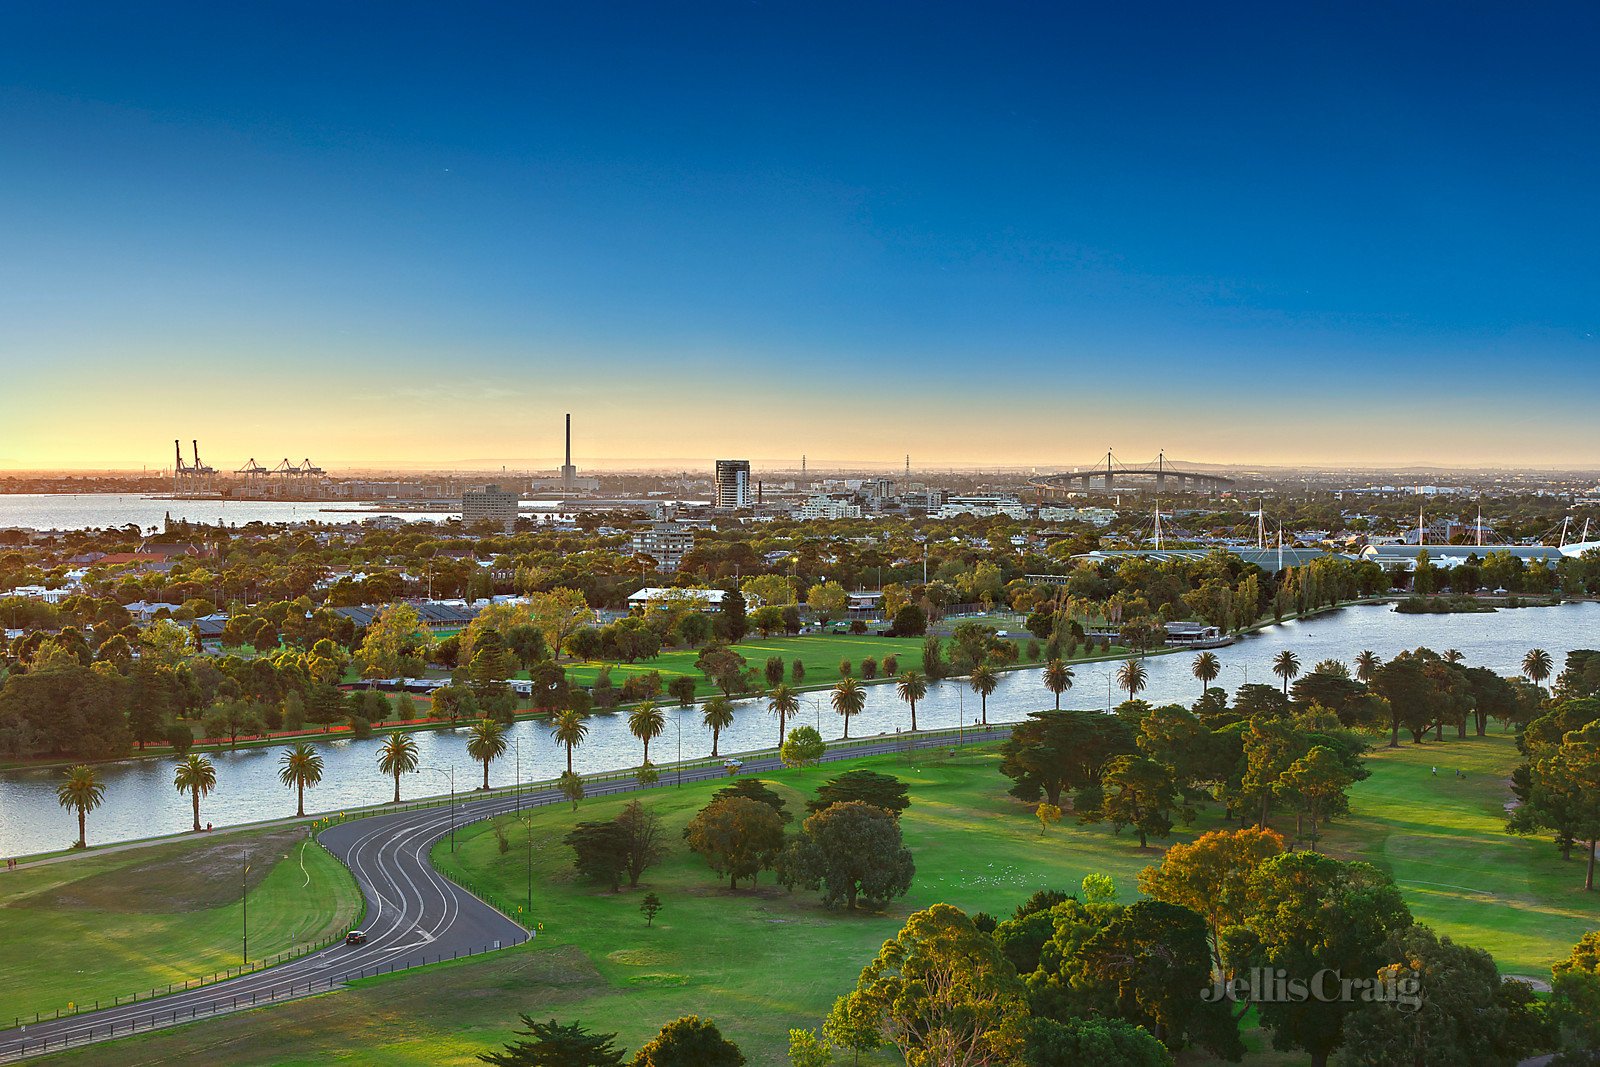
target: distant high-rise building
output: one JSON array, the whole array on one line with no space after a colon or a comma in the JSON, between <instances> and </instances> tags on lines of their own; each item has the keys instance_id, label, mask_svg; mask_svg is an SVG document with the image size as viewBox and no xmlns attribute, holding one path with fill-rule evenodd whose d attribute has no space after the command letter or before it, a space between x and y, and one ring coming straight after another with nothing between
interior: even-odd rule
<instances>
[{"instance_id":1,"label":"distant high-rise building","mask_svg":"<svg viewBox=\"0 0 1600 1067\"><path fill-rule=\"evenodd\" d=\"M486 521L494 523L509 531L513 527L518 515L519 497L517 493L504 490L495 483L476 490L467 490L463 493L461 508L463 525L470 527L477 523Z\"/></svg>"},{"instance_id":2,"label":"distant high-rise building","mask_svg":"<svg viewBox=\"0 0 1600 1067\"><path fill-rule=\"evenodd\" d=\"M714 504L717 508L730 510L750 507L751 503L750 480L751 467L748 460L717 460L715 464L714 483Z\"/></svg>"},{"instance_id":3,"label":"distant high-rise building","mask_svg":"<svg viewBox=\"0 0 1600 1067\"><path fill-rule=\"evenodd\" d=\"M576 469L572 462L571 439L571 417L569 412L565 418L565 461L560 470L561 479L563 492L569 493L574 491L576 487Z\"/></svg>"}]
</instances>

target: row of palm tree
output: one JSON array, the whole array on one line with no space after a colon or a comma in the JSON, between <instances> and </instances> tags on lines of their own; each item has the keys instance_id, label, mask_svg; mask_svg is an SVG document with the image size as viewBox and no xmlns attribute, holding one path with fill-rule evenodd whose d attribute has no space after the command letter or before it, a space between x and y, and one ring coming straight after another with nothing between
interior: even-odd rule
<instances>
[{"instance_id":1,"label":"row of palm tree","mask_svg":"<svg viewBox=\"0 0 1600 1067\"><path fill-rule=\"evenodd\" d=\"M296 817L305 817L304 792L322 782L325 767L322 755L311 743L301 741L283 750L278 761L278 780L296 792ZM72 768L57 789L60 805L76 810L79 823L78 848L86 847L86 816L103 804L105 786L95 769L86 765ZM398 730L385 736L377 751L378 772L394 780L393 803L400 803L402 776L420 769L420 752L415 738ZM218 780L213 762L204 755L190 754L178 762L173 783L180 792L191 795L194 831L200 831L200 801L214 791ZM491 763L505 754L509 746L503 723L485 718L468 727L467 753L483 766L483 790L488 790ZM574 772L574 750L586 741L589 731L585 715L566 709L553 718L552 738L566 749L566 773ZM662 709L651 701L636 706L627 719L630 732L643 743L644 764L649 765L649 744L664 732L667 720ZM848 676L835 686L829 699L835 711L844 718L844 738L848 740L850 719L864 710L867 695L864 685ZM720 733L734 723L734 704L724 696L716 696L703 704L702 723L713 732L712 758L719 757ZM789 720L799 712L800 696L794 688L782 683L767 696L769 710L778 717L778 739L781 746ZM917 731L916 704L927 696L928 682L920 672L909 669L898 676L895 685L898 696L910 706L910 730ZM974 668L969 682L981 699L981 722L987 724L986 701L999 682L994 670L984 664ZM1056 659L1047 667L1045 685L1055 694L1058 709L1061 693L1072 685L1072 670Z\"/></svg>"},{"instance_id":2,"label":"row of palm tree","mask_svg":"<svg viewBox=\"0 0 1600 1067\"><path fill-rule=\"evenodd\" d=\"M57 789L58 803L76 813L79 831L75 848L86 848L86 816L104 803L105 785L93 767L80 764L69 769ZM323 758L312 744L300 742L282 752L279 761L279 780L296 791L296 817L305 817L304 794L323 780ZM216 770L208 756L192 753L179 760L174 772L174 787L191 798L194 831L200 831L200 802L217 788ZM420 756L416 741L408 733L391 732L378 747L378 771L394 780L394 803L400 802L401 775L418 771ZM483 766L483 790L489 789L490 763L504 755L509 746L503 723L486 718L468 727L467 754ZM588 739L589 728L584 715L568 709L552 719L552 739L565 748L567 774L574 772L574 750ZM662 709L651 701L638 705L628 716L629 731L643 743L644 764L649 765L649 744L664 732L667 720ZM829 698L833 709L844 718L844 738L848 740L850 719L864 710L867 690L856 680L847 676L834 687ZM778 741L781 746L789 720L799 712L800 694L787 684L779 684L767 696L768 710L778 718ZM701 720L713 734L712 758L719 756L720 734L734 722L733 704L720 695L704 703ZM928 695L929 683L919 671L907 669L894 683L898 697L910 706L910 731L917 731L917 704ZM1145 689L1149 676L1142 660L1133 657L1119 666L1116 680L1132 701ZM1074 670L1060 659L1047 663L1042 680L1060 710L1061 695L1073 686ZM1555 672L1551 653L1537 647L1526 652L1521 671L1534 685L1542 685ZM987 725L987 698L999 684L996 672L985 663L974 667L968 682L980 698L980 723ZM1201 684L1202 695L1221 674L1222 665L1215 653L1203 650L1194 657L1190 671ZM1272 671L1281 679L1286 696L1290 682L1300 674L1301 662L1294 652L1284 649L1273 660ZM1376 653L1365 649L1354 658L1357 679L1370 683L1384 663ZM1446 660L1460 661L1463 654L1453 648L1445 653Z\"/></svg>"},{"instance_id":3,"label":"row of palm tree","mask_svg":"<svg viewBox=\"0 0 1600 1067\"><path fill-rule=\"evenodd\" d=\"M97 770L90 765L77 765L67 770L57 789L58 804L74 811L78 822L78 838L74 848L86 848L86 816L103 805L106 787ZM200 799L214 791L217 782L216 771L210 759L203 755L191 753L179 760L175 769L174 784L178 792L191 794L193 808L193 831L200 831Z\"/></svg>"}]
</instances>

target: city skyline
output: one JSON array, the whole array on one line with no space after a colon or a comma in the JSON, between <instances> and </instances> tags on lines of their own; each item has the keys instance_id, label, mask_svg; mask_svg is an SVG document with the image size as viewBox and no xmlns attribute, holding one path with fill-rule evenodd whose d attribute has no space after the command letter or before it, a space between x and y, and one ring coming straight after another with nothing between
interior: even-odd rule
<instances>
[{"instance_id":1,"label":"city skyline","mask_svg":"<svg viewBox=\"0 0 1600 1067\"><path fill-rule=\"evenodd\" d=\"M0 126L12 146L0 208L10 254L0 263L1 469L157 468L172 437L198 438L214 466L308 456L326 468L560 465L559 415L578 413L580 469L699 464L725 455L893 467L906 451L927 467L1086 465L1105 450L1239 465L1582 466L1600 450L1596 274L1597 76L1583 54L1600 14L1584 5L1455 8L1448 17L1383 8L977 12L960 5L801 12L729 4L671 13L644 6L520 12L470 4L447 21L424 7L400 7L382 28L341 10L297 18L182 4L151 12L18 10L1 45Z\"/></svg>"}]
</instances>

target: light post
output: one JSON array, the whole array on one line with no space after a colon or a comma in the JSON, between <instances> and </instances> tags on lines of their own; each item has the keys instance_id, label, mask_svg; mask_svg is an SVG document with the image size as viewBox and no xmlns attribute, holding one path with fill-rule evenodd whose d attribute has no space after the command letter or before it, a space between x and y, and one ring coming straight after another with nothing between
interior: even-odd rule
<instances>
[{"instance_id":1,"label":"light post","mask_svg":"<svg viewBox=\"0 0 1600 1067\"><path fill-rule=\"evenodd\" d=\"M1228 664L1227 667L1239 670L1243 673L1244 681L1244 685L1249 685L1249 669L1247 665L1241 664Z\"/></svg>"},{"instance_id":2,"label":"light post","mask_svg":"<svg viewBox=\"0 0 1600 1067\"><path fill-rule=\"evenodd\" d=\"M519 821L523 823L527 832L527 886L526 890L527 896L526 911L531 923L531 896L532 876L531 867L533 848L533 825L532 812L526 817L519 817Z\"/></svg>"},{"instance_id":3,"label":"light post","mask_svg":"<svg viewBox=\"0 0 1600 1067\"><path fill-rule=\"evenodd\" d=\"M443 774L447 774L450 782L450 837L452 854L456 851L455 814L455 793L454 770L453 765L448 768L430 765L424 769Z\"/></svg>"},{"instance_id":4,"label":"light post","mask_svg":"<svg viewBox=\"0 0 1600 1067\"><path fill-rule=\"evenodd\" d=\"M248 852L241 854L242 871L241 876L241 898L243 922L242 943L242 962L248 964L248 916L247 877L251 866L248 861Z\"/></svg>"},{"instance_id":5,"label":"light post","mask_svg":"<svg viewBox=\"0 0 1600 1067\"><path fill-rule=\"evenodd\" d=\"M681 726L678 716L674 716L670 721L675 729L677 742L676 787L682 787L682 749Z\"/></svg>"},{"instance_id":6,"label":"light post","mask_svg":"<svg viewBox=\"0 0 1600 1067\"><path fill-rule=\"evenodd\" d=\"M1105 710L1109 713L1111 709L1111 702L1112 686L1114 678L1111 673L1104 671L1096 671L1096 675L1103 678L1106 682L1106 706Z\"/></svg>"},{"instance_id":7,"label":"light post","mask_svg":"<svg viewBox=\"0 0 1600 1067\"><path fill-rule=\"evenodd\" d=\"M515 811L520 815L520 737L516 737L514 741L516 752L516 780L514 788L514 801Z\"/></svg>"}]
</instances>

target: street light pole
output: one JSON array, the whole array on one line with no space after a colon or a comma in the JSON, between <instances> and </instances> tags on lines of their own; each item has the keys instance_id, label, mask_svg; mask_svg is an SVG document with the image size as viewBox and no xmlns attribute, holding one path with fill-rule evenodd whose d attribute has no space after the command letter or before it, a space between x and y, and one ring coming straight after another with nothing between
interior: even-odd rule
<instances>
[{"instance_id":1,"label":"street light pole","mask_svg":"<svg viewBox=\"0 0 1600 1067\"><path fill-rule=\"evenodd\" d=\"M516 781L514 789L514 798L515 811L520 815L520 737L515 738L516 756Z\"/></svg>"},{"instance_id":2,"label":"street light pole","mask_svg":"<svg viewBox=\"0 0 1600 1067\"><path fill-rule=\"evenodd\" d=\"M242 864L241 881L241 897L243 924L242 937L242 962L248 964L248 913L247 880L249 870L251 865L247 862L248 853L242 853L241 860Z\"/></svg>"},{"instance_id":3,"label":"street light pole","mask_svg":"<svg viewBox=\"0 0 1600 1067\"><path fill-rule=\"evenodd\" d=\"M532 883L531 870L531 864L533 848L533 827L532 812L529 816L520 820L524 823L527 833L527 898L526 911L531 923L531 887Z\"/></svg>"},{"instance_id":4,"label":"street light pole","mask_svg":"<svg viewBox=\"0 0 1600 1067\"><path fill-rule=\"evenodd\" d=\"M456 798L455 793L454 766L444 767L430 765L422 769L431 771L435 773L448 774L450 785L450 809L451 817L450 832L451 850L453 854L456 850L455 815Z\"/></svg>"},{"instance_id":5,"label":"street light pole","mask_svg":"<svg viewBox=\"0 0 1600 1067\"><path fill-rule=\"evenodd\" d=\"M681 726L678 717L674 716L670 721L674 725L677 739L676 784L677 788L682 786L682 749Z\"/></svg>"},{"instance_id":6,"label":"street light pole","mask_svg":"<svg viewBox=\"0 0 1600 1067\"><path fill-rule=\"evenodd\" d=\"M957 688L958 696L958 747L964 746L964 688L958 684Z\"/></svg>"}]
</instances>

